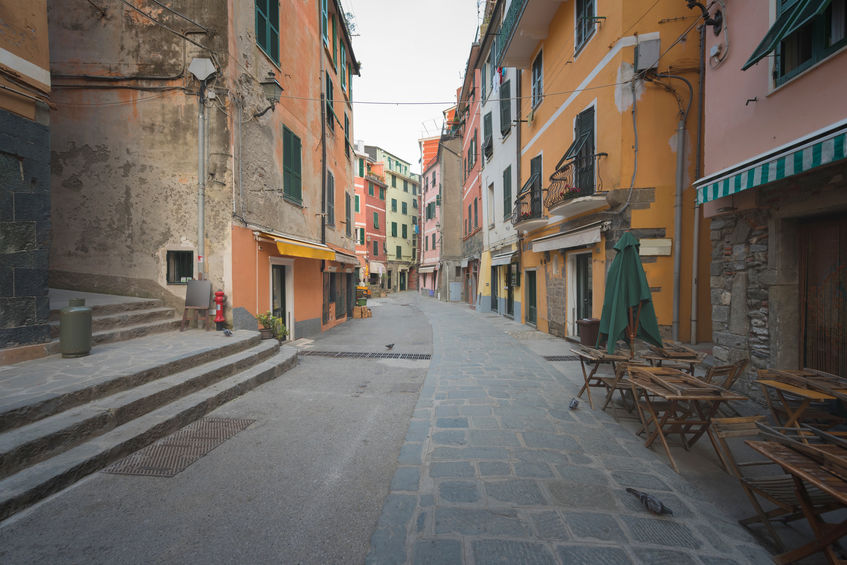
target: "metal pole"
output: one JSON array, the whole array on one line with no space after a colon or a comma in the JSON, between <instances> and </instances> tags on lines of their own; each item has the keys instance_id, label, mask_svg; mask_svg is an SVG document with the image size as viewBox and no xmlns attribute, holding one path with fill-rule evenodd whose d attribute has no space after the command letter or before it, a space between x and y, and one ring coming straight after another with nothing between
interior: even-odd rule
<instances>
[{"instance_id":1,"label":"metal pole","mask_svg":"<svg viewBox=\"0 0 847 565\"><path fill-rule=\"evenodd\" d=\"M674 230L673 249L674 261L673 284L673 306L672 337L675 342L679 340L680 281L681 261L681 230L682 196L685 175L684 171L685 129L685 116L683 115L679 122L677 134L677 158L676 185L674 211Z\"/></svg>"},{"instance_id":2,"label":"metal pole","mask_svg":"<svg viewBox=\"0 0 847 565\"><path fill-rule=\"evenodd\" d=\"M692 256L691 312L690 331L690 344L697 344L698 317L698 287L699 265L699 239L701 210L697 203L695 194L694 215L694 230ZM699 179L702 174L702 140L705 68L705 39L706 25L700 27L700 59L698 89L698 113L695 179Z\"/></svg>"},{"instance_id":3,"label":"metal pole","mask_svg":"<svg viewBox=\"0 0 847 565\"><path fill-rule=\"evenodd\" d=\"M205 178L206 174L205 165L205 104L204 102L206 81L202 81L199 93L198 104L198 220L198 256L197 260L198 270L198 279L204 279L205 245Z\"/></svg>"}]
</instances>

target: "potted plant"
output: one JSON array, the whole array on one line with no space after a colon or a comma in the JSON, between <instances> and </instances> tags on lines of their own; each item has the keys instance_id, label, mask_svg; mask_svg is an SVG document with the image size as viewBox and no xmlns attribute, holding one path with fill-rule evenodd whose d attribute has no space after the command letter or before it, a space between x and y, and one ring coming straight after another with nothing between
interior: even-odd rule
<instances>
[{"instance_id":1,"label":"potted plant","mask_svg":"<svg viewBox=\"0 0 847 565\"><path fill-rule=\"evenodd\" d=\"M280 341L280 342L285 340L289 333L289 332L281 317L273 317L272 326L273 333L273 337Z\"/></svg>"},{"instance_id":2,"label":"potted plant","mask_svg":"<svg viewBox=\"0 0 847 565\"><path fill-rule=\"evenodd\" d=\"M273 315L271 311L267 311L266 313L257 315L257 319L261 327L259 329L262 339L269 339L274 337L274 320L276 319Z\"/></svg>"}]
</instances>

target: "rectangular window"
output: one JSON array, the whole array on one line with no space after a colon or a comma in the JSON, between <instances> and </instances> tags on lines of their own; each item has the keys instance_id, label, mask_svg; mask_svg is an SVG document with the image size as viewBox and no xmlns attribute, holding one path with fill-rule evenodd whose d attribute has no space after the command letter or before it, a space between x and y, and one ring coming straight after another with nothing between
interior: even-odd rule
<instances>
[{"instance_id":1,"label":"rectangular window","mask_svg":"<svg viewBox=\"0 0 847 565\"><path fill-rule=\"evenodd\" d=\"M434 232L431 237L432 237L432 248L433 250L436 249L436 235Z\"/></svg>"},{"instance_id":2,"label":"rectangular window","mask_svg":"<svg viewBox=\"0 0 847 565\"><path fill-rule=\"evenodd\" d=\"M594 11L594 0L576 0L575 42L575 52L580 51L583 46L593 34L595 28Z\"/></svg>"},{"instance_id":3,"label":"rectangular window","mask_svg":"<svg viewBox=\"0 0 847 565\"><path fill-rule=\"evenodd\" d=\"M488 218L489 228L493 226L495 214L494 186L493 184L490 184L488 188L488 196L487 203L488 201L487 212Z\"/></svg>"},{"instance_id":4,"label":"rectangular window","mask_svg":"<svg viewBox=\"0 0 847 565\"><path fill-rule=\"evenodd\" d=\"M302 151L300 138L285 126L283 126L283 191L284 197L293 201L298 204L302 203L301 153Z\"/></svg>"},{"instance_id":5,"label":"rectangular window","mask_svg":"<svg viewBox=\"0 0 847 565\"><path fill-rule=\"evenodd\" d=\"M424 238L425 246L425 251L428 251L429 249L429 238L427 237Z\"/></svg>"},{"instance_id":6,"label":"rectangular window","mask_svg":"<svg viewBox=\"0 0 847 565\"><path fill-rule=\"evenodd\" d=\"M351 206L351 198L349 192L345 192L345 220L346 224L345 233L348 238L352 236L352 229Z\"/></svg>"},{"instance_id":7,"label":"rectangular window","mask_svg":"<svg viewBox=\"0 0 847 565\"><path fill-rule=\"evenodd\" d=\"M391 175L391 184L392 188L396 188L397 186L397 182L396 184L397 178L395 175Z\"/></svg>"},{"instance_id":8,"label":"rectangular window","mask_svg":"<svg viewBox=\"0 0 847 565\"><path fill-rule=\"evenodd\" d=\"M257 44L271 59L274 63L279 64L279 9L277 0L256 0L255 6L256 20L256 36Z\"/></svg>"},{"instance_id":9,"label":"rectangular window","mask_svg":"<svg viewBox=\"0 0 847 565\"><path fill-rule=\"evenodd\" d=\"M417 198L412 201L412 204L414 208L418 208Z\"/></svg>"},{"instance_id":10,"label":"rectangular window","mask_svg":"<svg viewBox=\"0 0 847 565\"><path fill-rule=\"evenodd\" d=\"M336 72L338 71L338 62L337 53L338 37L336 23L336 18L334 15L331 19L332 35L332 57Z\"/></svg>"},{"instance_id":11,"label":"rectangular window","mask_svg":"<svg viewBox=\"0 0 847 565\"><path fill-rule=\"evenodd\" d=\"M407 224L401 224L401 235L403 239L407 239L408 237L408 228Z\"/></svg>"},{"instance_id":12,"label":"rectangular window","mask_svg":"<svg viewBox=\"0 0 847 565\"><path fill-rule=\"evenodd\" d=\"M392 222L391 225L391 236L393 237L397 237L397 224L396 222Z\"/></svg>"},{"instance_id":13,"label":"rectangular window","mask_svg":"<svg viewBox=\"0 0 847 565\"><path fill-rule=\"evenodd\" d=\"M365 229L363 228L358 228L359 236L359 243L360 245L364 245L365 241Z\"/></svg>"},{"instance_id":14,"label":"rectangular window","mask_svg":"<svg viewBox=\"0 0 847 565\"><path fill-rule=\"evenodd\" d=\"M374 196L374 187L373 183L369 181L368 184L368 193L370 196Z\"/></svg>"},{"instance_id":15,"label":"rectangular window","mask_svg":"<svg viewBox=\"0 0 847 565\"><path fill-rule=\"evenodd\" d=\"M781 84L831 55L847 43L847 0L833 0L822 10L816 7L819 3L822 7L825 3L812 2L814 11L810 14L808 6L802 10L777 47L775 71L776 84ZM777 4L777 16L795 8L796 0L780 0Z\"/></svg>"},{"instance_id":16,"label":"rectangular window","mask_svg":"<svg viewBox=\"0 0 847 565\"><path fill-rule=\"evenodd\" d=\"M473 207L474 205L474 215L473 213L474 221L474 228L476 228L479 226L478 217L478 198L474 198Z\"/></svg>"},{"instance_id":17,"label":"rectangular window","mask_svg":"<svg viewBox=\"0 0 847 565\"><path fill-rule=\"evenodd\" d=\"M470 203L468 205L468 211L466 225L466 233L469 233L471 229L471 221L472 207Z\"/></svg>"},{"instance_id":18,"label":"rectangular window","mask_svg":"<svg viewBox=\"0 0 847 565\"><path fill-rule=\"evenodd\" d=\"M412 184L412 195L417 195L417 186L416 184Z\"/></svg>"},{"instance_id":19,"label":"rectangular window","mask_svg":"<svg viewBox=\"0 0 847 565\"><path fill-rule=\"evenodd\" d=\"M352 65L348 63L347 68L348 93L348 97L352 102Z\"/></svg>"},{"instance_id":20,"label":"rectangular window","mask_svg":"<svg viewBox=\"0 0 847 565\"><path fill-rule=\"evenodd\" d=\"M333 96L333 86L329 72L325 70L326 90L326 117L327 127L332 131L334 131L335 120Z\"/></svg>"},{"instance_id":21,"label":"rectangular window","mask_svg":"<svg viewBox=\"0 0 847 565\"><path fill-rule=\"evenodd\" d=\"M344 126L345 148L345 154L348 158L350 156L350 152L349 129L349 117L345 112L344 117Z\"/></svg>"},{"instance_id":22,"label":"rectangular window","mask_svg":"<svg viewBox=\"0 0 847 565\"><path fill-rule=\"evenodd\" d=\"M328 46L329 42L328 31L328 0L320 0L321 20L321 30L322 38L324 45Z\"/></svg>"},{"instance_id":23,"label":"rectangular window","mask_svg":"<svg viewBox=\"0 0 847 565\"><path fill-rule=\"evenodd\" d=\"M347 79L346 70L347 66L346 59L346 51L345 47L343 43L341 43L340 48L340 67L341 71L340 73L342 90L346 92L347 88Z\"/></svg>"},{"instance_id":24,"label":"rectangular window","mask_svg":"<svg viewBox=\"0 0 847 565\"><path fill-rule=\"evenodd\" d=\"M407 203L405 202L401 202L401 213L405 215L408 213L407 207Z\"/></svg>"},{"instance_id":25,"label":"rectangular window","mask_svg":"<svg viewBox=\"0 0 847 565\"><path fill-rule=\"evenodd\" d=\"M392 198L391 201L391 211L393 212L397 212L397 200Z\"/></svg>"},{"instance_id":26,"label":"rectangular window","mask_svg":"<svg viewBox=\"0 0 847 565\"><path fill-rule=\"evenodd\" d=\"M326 200L327 204L326 213L326 217L327 225L332 226L336 225L335 224L334 205L335 195L334 175L327 170L327 195Z\"/></svg>"},{"instance_id":27,"label":"rectangular window","mask_svg":"<svg viewBox=\"0 0 847 565\"><path fill-rule=\"evenodd\" d=\"M484 115L483 126L483 152L488 159L492 156L493 151L492 128L492 113L489 112Z\"/></svg>"},{"instance_id":28,"label":"rectangular window","mask_svg":"<svg viewBox=\"0 0 847 565\"><path fill-rule=\"evenodd\" d=\"M359 159L359 170L359 177L363 177L365 176L364 167L364 159Z\"/></svg>"},{"instance_id":29,"label":"rectangular window","mask_svg":"<svg viewBox=\"0 0 847 565\"><path fill-rule=\"evenodd\" d=\"M167 250L167 268L166 279L168 284L174 284L183 283L193 279L193 251L175 251Z\"/></svg>"},{"instance_id":30,"label":"rectangular window","mask_svg":"<svg viewBox=\"0 0 847 565\"><path fill-rule=\"evenodd\" d=\"M506 81L500 86L500 130L502 135L505 136L510 131L511 125L511 108L510 85L510 81Z\"/></svg>"},{"instance_id":31,"label":"rectangular window","mask_svg":"<svg viewBox=\"0 0 847 565\"><path fill-rule=\"evenodd\" d=\"M536 108L541 103L543 96L543 76L542 53L540 51L532 64L531 89L532 109Z\"/></svg>"},{"instance_id":32,"label":"rectangular window","mask_svg":"<svg viewBox=\"0 0 847 565\"><path fill-rule=\"evenodd\" d=\"M408 192L408 184L407 180L404 179L403 182L403 188L404 192Z\"/></svg>"},{"instance_id":33,"label":"rectangular window","mask_svg":"<svg viewBox=\"0 0 847 565\"><path fill-rule=\"evenodd\" d=\"M396 259L401 259L402 257L402 247L398 245L397 247L396 245Z\"/></svg>"},{"instance_id":34,"label":"rectangular window","mask_svg":"<svg viewBox=\"0 0 847 565\"><path fill-rule=\"evenodd\" d=\"M512 209L511 170L511 166L509 166L504 170L503 177L503 196L504 214L504 218L509 218L512 213Z\"/></svg>"},{"instance_id":35,"label":"rectangular window","mask_svg":"<svg viewBox=\"0 0 847 565\"><path fill-rule=\"evenodd\" d=\"M381 200L385 200L385 189L384 187L380 187L379 190L379 197Z\"/></svg>"},{"instance_id":36,"label":"rectangular window","mask_svg":"<svg viewBox=\"0 0 847 565\"><path fill-rule=\"evenodd\" d=\"M360 211L360 197L359 195L355 195L355 212L359 213Z\"/></svg>"},{"instance_id":37,"label":"rectangular window","mask_svg":"<svg viewBox=\"0 0 847 565\"><path fill-rule=\"evenodd\" d=\"M375 257L379 255L379 252L378 241L373 241L373 254Z\"/></svg>"},{"instance_id":38,"label":"rectangular window","mask_svg":"<svg viewBox=\"0 0 847 565\"><path fill-rule=\"evenodd\" d=\"M379 217L377 212L373 212L373 225L374 229L379 229Z\"/></svg>"},{"instance_id":39,"label":"rectangular window","mask_svg":"<svg viewBox=\"0 0 847 565\"><path fill-rule=\"evenodd\" d=\"M486 63L482 65L481 72L481 99L483 102L486 100L487 82L487 60Z\"/></svg>"},{"instance_id":40,"label":"rectangular window","mask_svg":"<svg viewBox=\"0 0 847 565\"><path fill-rule=\"evenodd\" d=\"M432 174L432 187L435 188L436 186L436 175L435 170Z\"/></svg>"},{"instance_id":41,"label":"rectangular window","mask_svg":"<svg viewBox=\"0 0 847 565\"><path fill-rule=\"evenodd\" d=\"M575 160L575 184L577 189L584 194L594 193L594 154L595 150L594 135L594 106L577 115L574 136L575 150L572 156Z\"/></svg>"}]
</instances>

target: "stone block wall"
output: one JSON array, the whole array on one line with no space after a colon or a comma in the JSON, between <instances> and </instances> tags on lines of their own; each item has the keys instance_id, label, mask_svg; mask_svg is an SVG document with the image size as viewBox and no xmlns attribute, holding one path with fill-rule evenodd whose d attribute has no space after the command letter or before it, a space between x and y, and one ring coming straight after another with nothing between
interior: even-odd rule
<instances>
[{"instance_id":1,"label":"stone block wall","mask_svg":"<svg viewBox=\"0 0 847 565\"><path fill-rule=\"evenodd\" d=\"M771 343L768 325L769 308L768 261L768 246L769 240L767 211L749 210L716 217L711 220L712 255L710 284L711 294L713 340L713 355L717 363L725 364L749 358L750 364L735 386L735 390L763 402L761 388L754 384L755 370L769 367L771 356Z\"/></svg>"},{"instance_id":2,"label":"stone block wall","mask_svg":"<svg viewBox=\"0 0 847 565\"><path fill-rule=\"evenodd\" d=\"M0 348L44 342L49 341L48 254L50 242L50 205L49 130L46 126L0 109Z\"/></svg>"}]
</instances>

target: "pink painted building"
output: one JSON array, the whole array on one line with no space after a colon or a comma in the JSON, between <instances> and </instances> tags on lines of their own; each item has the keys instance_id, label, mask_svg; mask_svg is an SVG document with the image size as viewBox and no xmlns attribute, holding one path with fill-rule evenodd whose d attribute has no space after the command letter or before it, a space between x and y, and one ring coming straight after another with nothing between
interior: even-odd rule
<instances>
[{"instance_id":1,"label":"pink painted building","mask_svg":"<svg viewBox=\"0 0 847 565\"><path fill-rule=\"evenodd\" d=\"M473 43L466 67L465 76L459 96L457 112L462 123L463 153L464 174L462 188L462 247L461 270L462 300L470 304L476 304L480 258L483 247L482 225L483 221L481 182L481 165L484 155L491 156L493 148L493 130L490 114L484 124L480 120L480 99L486 99L492 88L490 82L481 83L481 71L474 64L479 55L479 43Z\"/></svg>"},{"instance_id":2,"label":"pink painted building","mask_svg":"<svg viewBox=\"0 0 847 565\"><path fill-rule=\"evenodd\" d=\"M420 140L422 159L421 193L420 248L419 286L421 293L435 297L438 286L438 273L440 265L440 197L439 136Z\"/></svg>"},{"instance_id":3,"label":"pink painted building","mask_svg":"<svg viewBox=\"0 0 847 565\"><path fill-rule=\"evenodd\" d=\"M843 290L847 285L847 106L844 102L847 82L847 1L822 2L812 11L808 3L777 0L733 2L720 27L710 26L705 33L704 160L696 187L704 221L710 222L712 248L710 277L714 354L719 363L747 359L751 368L815 369L847 376L847 303ZM749 370L737 387L754 396L761 395ZM714 4L708 13L713 22L720 5Z\"/></svg>"}]
</instances>

